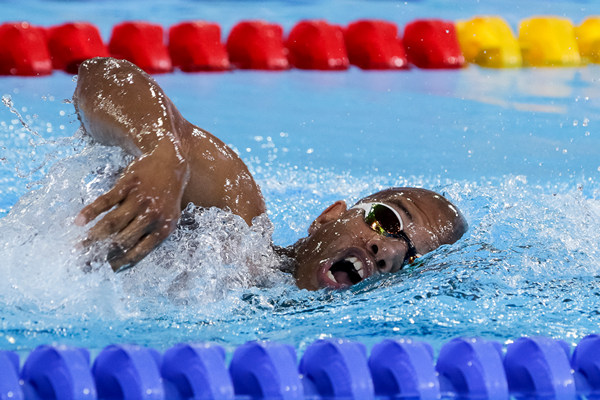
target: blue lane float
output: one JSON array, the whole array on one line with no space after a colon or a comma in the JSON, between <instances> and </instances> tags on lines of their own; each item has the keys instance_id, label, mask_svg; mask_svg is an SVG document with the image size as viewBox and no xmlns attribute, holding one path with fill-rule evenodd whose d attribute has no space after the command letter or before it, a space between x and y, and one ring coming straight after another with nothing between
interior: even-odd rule
<instances>
[{"instance_id":1,"label":"blue lane float","mask_svg":"<svg viewBox=\"0 0 600 400\"><path fill-rule=\"evenodd\" d=\"M161 354L158 350L132 345L109 345L97 355L91 368L89 350L65 346L40 346L29 354L20 369L18 355L9 351L0 351L0 400L225 400L280 400L371 399L436 400L447 398L474 400L506 400L510 399L571 400L582 398L600 400L600 335L589 335L581 340L571 355L571 348L563 341L540 337L524 337L511 342L504 350L499 343L479 338L457 338L445 343L436 358L428 343L408 339L386 340L373 346L369 356L363 344L346 340L334 339L319 340L307 347L299 363L294 347L276 342L248 342L235 350L228 366L224 349L214 344L178 344Z\"/></svg>"},{"instance_id":2,"label":"blue lane float","mask_svg":"<svg viewBox=\"0 0 600 400\"><path fill-rule=\"evenodd\" d=\"M192 399L220 399L227 400L234 399L234 393L232 381L227 369L225 361L225 350L220 346L207 343L201 344L179 344L166 351L162 361L161 370L169 400Z\"/></svg>"},{"instance_id":3,"label":"blue lane float","mask_svg":"<svg viewBox=\"0 0 600 400\"><path fill-rule=\"evenodd\" d=\"M440 352L436 366L439 376L440 384L443 397L471 399L509 400L508 384L502 362L502 350L499 343L478 338L457 338L444 345Z\"/></svg>"},{"instance_id":4,"label":"blue lane float","mask_svg":"<svg viewBox=\"0 0 600 400\"><path fill-rule=\"evenodd\" d=\"M388 339L374 346L369 359L369 365L376 395L385 398L400 398L410 400L436 400L440 398L440 387L436 372L434 368L433 349L428 343L415 341L408 339L392 340Z\"/></svg>"},{"instance_id":5,"label":"blue lane float","mask_svg":"<svg viewBox=\"0 0 600 400\"><path fill-rule=\"evenodd\" d=\"M21 372L21 378L25 399L45 400L50 399L73 400L92 400L97 398L96 389L89 366L90 355L86 349L63 346L48 346L44 345L35 349L28 357Z\"/></svg>"},{"instance_id":6,"label":"blue lane float","mask_svg":"<svg viewBox=\"0 0 600 400\"><path fill-rule=\"evenodd\" d=\"M310 382L307 386L307 396L319 398L333 399L337 398L370 400L374 398L373 383L369 372L366 349L363 344L344 340L318 340L308 347L300 363L299 370L303 377Z\"/></svg>"},{"instance_id":7,"label":"blue lane float","mask_svg":"<svg viewBox=\"0 0 600 400\"><path fill-rule=\"evenodd\" d=\"M518 400L525 400L533 397L566 400L573 400L577 399L574 376L571 370L569 359L569 347L565 342L541 337L539 338L520 338L508 346L504 361L504 365L511 394Z\"/></svg>"},{"instance_id":8,"label":"blue lane float","mask_svg":"<svg viewBox=\"0 0 600 400\"><path fill-rule=\"evenodd\" d=\"M6 400L11 399L16 400L20 400L24 399L22 388L19 381L19 358L17 354L7 351L0 351L0 400Z\"/></svg>"},{"instance_id":9,"label":"blue lane float","mask_svg":"<svg viewBox=\"0 0 600 400\"><path fill-rule=\"evenodd\" d=\"M249 342L237 348L233 356L229 369L236 395L254 399L268 398L273 399L289 400L304 399L303 389L297 369L297 360L294 348L285 344L266 342Z\"/></svg>"},{"instance_id":10,"label":"blue lane float","mask_svg":"<svg viewBox=\"0 0 600 400\"><path fill-rule=\"evenodd\" d=\"M159 353L155 350L133 345L109 345L96 358L92 370L97 388L99 399L109 399L162 400L166 398L159 367L161 362Z\"/></svg>"},{"instance_id":11,"label":"blue lane float","mask_svg":"<svg viewBox=\"0 0 600 400\"><path fill-rule=\"evenodd\" d=\"M575 375L576 386L578 389L578 394L585 396L591 400L600 400L600 335L593 334L586 337L580 341L573 354L572 361L572 365Z\"/></svg>"}]
</instances>

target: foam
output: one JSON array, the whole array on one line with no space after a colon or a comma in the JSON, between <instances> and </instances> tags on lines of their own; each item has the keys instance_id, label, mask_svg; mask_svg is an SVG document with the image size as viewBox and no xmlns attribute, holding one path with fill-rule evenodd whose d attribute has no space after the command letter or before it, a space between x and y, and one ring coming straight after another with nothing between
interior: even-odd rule
<instances>
[{"instance_id":1,"label":"foam","mask_svg":"<svg viewBox=\"0 0 600 400\"><path fill-rule=\"evenodd\" d=\"M595 147L593 100L577 101L595 90L589 69L560 73L565 83L580 79L563 98L537 98L510 85L496 97L505 100L565 105L567 114L535 114L473 100L455 101L474 86L484 93L492 89L481 70L461 70L456 91L449 86L456 82L443 73L430 75L427 87L408 85L421 79L391 80L389 76L350 73L339 76L291 73L275 76L258 75L197 78L189 92L178 93L184 79L176 74L160 77L167 93L175 92L183 114L196 117L201 125L240 147L240 152L264 192L272 226L263 219L250 229L239 224L238 218L218 210L190 209L194 222L211 229L181 229L136 268L115 275L105 263L98 263L87 273L81 253L71 253L85 230L73 227L72 220L82 207L108 188L128 159L113 149L83 145L77 137L52 144L51 135L42 130L48 120L59 126L63 118L34 118L35 101L16 100L29 106L22 118L45 137L45 143L29 146L30 137L17 119L0 128L16 142L0 165L11 175L2 174L2 189L20 196L28 185L34 188L0 223L0 253L10 264L1 261L0 303L4 319L0 320L0 343L4 348L29 349L40 343L59 342L98 348L110 343L134 342L163 348L180 341L213 340L231 348L256 338L287 342L301 349L319 337L346 337L370 344L392 336L418 336L438 347L449 337L478 335L507 341L520 334L559 337L573 342L597 329L600 226L598 163L590 153ZM308 292L296 289L290 277L271 268L277 263L267 245L270 234L277 245L288 245L304 235L311 220L332 202L344 198L349 204L372 192L390 186L418 186L444 193L466 216L471 229L457 244L440 248L399 274L372 278L349 290ZM267 256L254 279L246 260L261 259ZM211 99L199 113L196 99L199 92ZM356 79L361 90L343 89L349 77ZM43 109L57 107L56 116L65 105L43 103ZM226 246L240 246L234 255L225 255ZM60 160L45 178L38 182L55 160ZM187 276L191 285L182 285L179 276ZM379 92L388 86L394 90L387 96ZM67 77L56 79L56 86L63 86ZM24 177L13 177L17 165ZM526 81L531 71L516 75ZM371 138L387 140L363 144ZM335 146L323 144L338 138ZM3 193L3 204L12 204ZM250 244L238 243L248 236Z\"/></svg>"},{"instance_id":2,"label":"foam","mask_svg":"<svg viewBox=\"0 0 600 400\"><path fill-rule=\"evenodd\" d=\"M0 222L1 248L0 300L6 313L1 332L9 347L30 349L34 344L57 340L85 342L96 349L111 342L132 341L142 344L165 346L194 337L200 340L215 340L230 348L257 337L292 342L301 349L320 337L345 337L371 343L397 334L424 337L436 347L455 335L478 335L500 339L514 337L515 332L553 336L576 340L597 329L597 277L600 273L599 249L600 189L593 180L581 178L582 184L534 185L521 175L452 183L442 178L395 177L374 172L354 177L334 169L300 168L282 163L271 153L248 161L268 201L272 223L263 215L249 228L241 218L219 209L188 207L176 232L141 263L122 273L114 274L107 263L97 261L88 266L91 255L75 250L86 230L72 224L77 211L109 188L129 159L117 149L88 144L82 152L55 163L37 189L23 197ZM451 246L444 246L420 259L415 265L397 274L371 278L349 290L308 292L296 289L290 276L276 270L281 260L271 251L271 236L277 244L287 244L302 236L311 219L333 201L344 197L349 203L385 186L423 185L446 195L466 216L471 227L463 239Z\"/></svg>"},{"instance_id":3,"label":"foam","mask_svg":"<svg viewBox=\"0 0 600 400\"><path fill-rule=\"evenodd\" d=\"M81 315L91 312L101 317L116 312L123 317L138 313L146 300L154 302L163 297L167 303L210 303L223 298L230 290L255 286L270 286L284 282L290 283L290 278L277 270L280 261L271 248L272 225L266 216L258 217L250 228L240 217L215 208L203 209L191 205L185 210L179 227L164 244L135 267L123 273L114 274L107 263L98 260L93 251L78 251L78 244L84 236L86 229L73 225L74 217L82 207L110 188L129 158L118 149L89 144L81 153L57 162L37 189L22 197L6 217L0 220L0 235L3 239L0 255L3 280L0 284L0 299L5 306L29 307L42 313L60 310L65 315Z\"/></svg>"}]
</instances>

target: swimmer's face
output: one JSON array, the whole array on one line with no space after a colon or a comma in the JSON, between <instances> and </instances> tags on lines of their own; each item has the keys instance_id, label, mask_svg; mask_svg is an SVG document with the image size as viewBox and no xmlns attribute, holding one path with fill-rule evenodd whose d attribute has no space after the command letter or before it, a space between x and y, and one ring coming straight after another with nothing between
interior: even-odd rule
<instances>
[{"instance_id":1,"label":"swimmer's face","mask_svg":"<svg viewBox=\"0 0 600 400\"><path fill-rule=\"evenodd\" d=\"M309 236L296 244L294 249L298 267L295 273L297 284L300 288L314 290L325 287L339 289L351 286L375 274L397 272L414 260L414 256L424 254L444 244L450 244L459 239L466 230L467 224L458 210L443 197L433 192L422 189L408 188L395 188L379 192L363 199L358 202L359 207L348 208L343 201L336 202L322 213L313 223L309 229ZM379 204L373 212L369 213L374 204Z\"/></svg>"}]
</instances>

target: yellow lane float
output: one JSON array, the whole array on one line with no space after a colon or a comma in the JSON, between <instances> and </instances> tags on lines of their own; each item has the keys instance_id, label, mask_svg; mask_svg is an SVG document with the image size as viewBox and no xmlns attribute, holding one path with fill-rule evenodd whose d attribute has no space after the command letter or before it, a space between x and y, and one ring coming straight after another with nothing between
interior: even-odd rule
<instances>
[{"instance_id":1,"label":"yellow lane float","mask_svg":"<svg viewBox=\"0 0 600 400\"><path fill-rule=\"evenodd\" d=\"M553 67L568 66L576 66L581 65L581 59L577 42L575 36L573 25L569 19L558 17L533 17L522 21L519 28L519 41L521 48L524 66L542 67L549 66Z\"/></svg>"},{"instance_id":2,"label":"yellow lane float","mask_svg":"<svg viewBox=\"0 0 600 400\"><path fill-rule=\"evenodd\" d=\"M480 16L469 20L463 21L458 21L456 24L460 46L467 61L484 67L497 68L503 68L520 67L522 63L521 51L518 42L511 29L504 19L494 16Z\"/></svg>"},{"instance_id":3,"label":"yellow lane float","mask_svg":"<svg viewBox=\"0 0 600 400\"><path fill-rule=\"evenodd\" d=\"M593 17L589 17L583 21L581 25L575 28L575 34L579 48L579 51L583 62L600 63L600 16L595 16Z\"/></svg>"}]
</instances>

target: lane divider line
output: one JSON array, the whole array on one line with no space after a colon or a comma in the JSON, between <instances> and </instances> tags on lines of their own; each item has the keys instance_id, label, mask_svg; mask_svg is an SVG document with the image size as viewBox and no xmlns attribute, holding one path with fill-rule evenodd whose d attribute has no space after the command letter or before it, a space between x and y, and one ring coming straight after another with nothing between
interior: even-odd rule
<instances>
[{"instance_id":1,"label":"lane divider line","mask_svg":"<svg viewBox=\"0 0 600 400\"><path fill-rule=\"evenodd\" d=\"M236 348L228 365L225 351L220 345L205 343L176 345L161 354L158 350L136 345L110 345L102 349L91 364L89 350L67 346L39 346L28 355L21 370L16 352L0 351L0 399L87 399L146 399L161 400L208 399L228 400L233 399L344 399L348 400L401 399L438 400L444 398L502 400L599 398L600 394L600 335L594 334L582 338L572 353L566 342L545 337L522 337L510 342L505 348L497 342L479 338L455 338L444 344L436 358L431 346L427 342L408 339L387 339L373 346L369 355L363 343L340 339L319 339L307 347L299 361L294 347L277 342L261 341L249 342Z\"/></svg>"},{"instance_id":2,"label":"lane divider line","mask_svg":"<svg viewBox=\"0 0 600 400\"><path fill-rule=\"evenodd\" d=\"M219 25L202 21L184 22L171 26L166 33L161 25L142 21L127 21L114 26L108 45L103 44L98 28L88 22L75 22L44 28L24 22L8 22L0 25L0 75L42 76L51 74L54 69L76 74L78 65L86 59L98 56L110 56L127 59L151 74L168 73L177 68L186 72L213 71L228 71L233 69L282 70L293 68L312 70L346 70L352 65L368 70L375 69L403 70L411 66L428 69L456 69L471 64L492 68L543 67L571 67L600 62L600 17L588 17L576 28L568 18L549 16L528 18L521 21L517 38L505 20L498 16L480 16L456 22L438 19L418 19L406 24L400 36L398 27L389 21L360 19L344 27L321 20L304 20L297 23L286 36L281 25L259 20L237 22L223 43Z\"/></svg>"}]
</instances>

